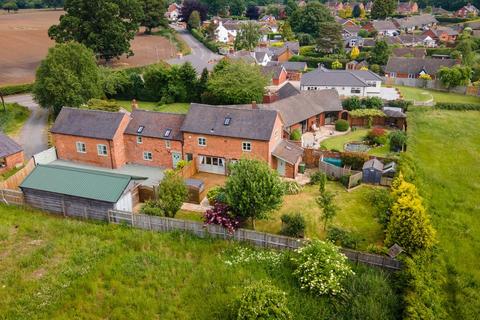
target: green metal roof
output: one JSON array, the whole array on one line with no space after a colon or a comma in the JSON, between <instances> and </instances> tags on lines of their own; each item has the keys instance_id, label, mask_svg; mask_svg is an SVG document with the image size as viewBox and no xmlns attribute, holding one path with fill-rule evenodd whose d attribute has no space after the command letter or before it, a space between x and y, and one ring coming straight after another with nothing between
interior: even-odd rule
<instances>
[{"instance_id":1,"label":"green metal roof","mask_svg":"<svg viewBox=\"0 0 480 320\"><path fill-rule=\"evenodd\" d=\"M117 202L129 184L131 180L139 180L144 178L112 173L101 171L76 168L63 166L47 165L38 165L27 177L20 186L20 188L28 188L38 190L91 199L113 203Z\"/></svg>"}]
</instances>

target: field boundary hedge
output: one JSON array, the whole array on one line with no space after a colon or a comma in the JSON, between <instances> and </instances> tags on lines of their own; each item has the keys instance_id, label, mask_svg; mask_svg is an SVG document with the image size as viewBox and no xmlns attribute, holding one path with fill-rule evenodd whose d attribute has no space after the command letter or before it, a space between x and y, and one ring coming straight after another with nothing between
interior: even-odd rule
<instances>
[{"instance_id":1,"label":"field boundary hedge","mask_svg":"<svg viewBox=\"0 0 480 320\"><path fill-rule=\"evenodd\" d=\"M0 93L1 93L5 96L17 94L26 93L32 91L33 85L33 83L30 83L26 84L10 85L4 86L0 86Z\"/></svg>"},{"instance_id":2,"label":"field boundary hedge","mask_svg":"<svg viewBox=\"0 0 480 320\"><path fill-rule=\"evenodd\" d=\"M456 103L437 103L435 106L436 109L450 110L465 111L471 110L480 111L480 104L476 104Z\"/></svg>"}]
</instances>

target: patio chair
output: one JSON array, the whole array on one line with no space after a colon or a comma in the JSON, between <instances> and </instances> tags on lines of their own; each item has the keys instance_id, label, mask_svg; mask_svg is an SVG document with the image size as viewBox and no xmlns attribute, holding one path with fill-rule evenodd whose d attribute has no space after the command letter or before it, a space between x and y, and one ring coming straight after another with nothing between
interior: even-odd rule
<instances>
[{"instance_id":1,"label":"patio chair","mask_svg":"<svg viewBox=\"0 0 480 320\"><path fill-rule=\"evenodd\" d=\"M312 128L313 132L314 130L315 132L320 131L320 128L316 125L318 124L314 123L311 128Z\"/></svg>"}]
</instances>

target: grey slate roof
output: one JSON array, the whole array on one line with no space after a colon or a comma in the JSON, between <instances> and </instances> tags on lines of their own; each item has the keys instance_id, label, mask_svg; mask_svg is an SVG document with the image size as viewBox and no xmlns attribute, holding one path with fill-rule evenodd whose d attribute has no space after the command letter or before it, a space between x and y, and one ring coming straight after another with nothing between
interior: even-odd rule
<instances>
[{"instance_id":1,"label":"grey slate roof","mask_svg":"<svg viewBox=\"0 0 480 320\"><path fill-rule=\"evenodd\" d=\"M289 82L285 83L280 89L278 89L276 93L277 95L278 100L284 99L295 95L300 94L300 90L299 90L293 85Z\"/></svg>"},{"instance_id":2,"label":"grey slate roof","mask_svg":"<svg viewBox=\"0 0 480 320\"><path fill-rule=\"evenodd\" d=\"M50 131L53 133L94 138L112 140L125 114L118 112L110 112L94 110L89 110L63 107Z\"/></svg>"},{"instance_id":3,"label":"grey slate roof","mask_svg":"<svg viewBox=\"0 0 480 320\"><path fill-rule=\"evenodd\" d=\"M294 95L284 99L278 100L270 104L265 104L261 107L268 110L276 110L280 113L286 127L290 126L322 113L322 112L335 111L341 111L342 107L338 92L334 89L328 89L326 90L321 90L301 91L300 94Z\"/></svg>"},{"instance_id":4,"label":"grey slate roof","mask_svg":"<svg viewBox=\"0 0 480 320\"><path fill-rule=\"evenodd\" d=\"M12 139L0 132L0 157L6 157L17 153L23 151L23 148Z\"/></svg>"},{"instance_id":5,"label":"grey slate roof","mask_svg":"<svg viewBox=\"0 0 480 320\"><path fill-rule=\"evenodd\" d=\"M375 20L371 22L375 30L381 32L381 31L392 30L396 30L397 28L397 26L392 22L394 21L386 20Z\"/></svg>"},{"instance_id":6,"label":"grey slate roof","mask_svg":"<svg viewBox=\"0 0 480 320\"><path fill-rule=\"evenodd\" d=\"M373 158L364 163L363 167L362 168L363 170L367 169L372 168L376 170L382 171L384 166L382 162L375 158Z\"/></svg>"},{"instance_id":7,"label":"grey slate roof","mask_svg":"<svg viewBox=\"0 0 480 320\"><path fill-rule=\"evenodd\" d=\"M403 57L407 55L410 55L416 58L423 58L425 57L427 53L425 48L416 48L408 47L404 47L402 48L393 48L392 50L392 54L397 57Z\"/></svg>"},{"instance_id":8,"label":"grey slate roof","mask_svg":"<svg viewBox=\"0 0 480 320\"><path fill-rule=\"evenodd\" d=\"M431 75L435 75L441 67L451 67L459 63L454 59L428 59L412 58L390 57L385 68L385 73L390 73L392 72L408 74L417 74L424 70L427 74Z\"/></svg>"},{"instance_id":9,"label":"grey slate roof","mask_svg":"<svg viewBox=\"0 0 480 320\"><path fill-rule=\"evenodd\" d=\"M305 71L307 68L307 63L305 62L292 62L288 61L283 63L283 67L288 71Z\"/></svg>"},{"instance_id":10,"label":"grey slate roof","mask_svg":"<svg viewBox=\"0 0 480 320\"><path fill-rule=\"evenodd\" d=\"M279 65L268 65L263 67L262 68L262 73L269 78L274 79L279 79L279 78L281 74L284 69L283 66Z\"/></svg>"},{"instance_id":11,"label":"grey slate roof","mask_svg":"<svg viewBox=\"0 0 480 320\"><path fill-rule=\"evenodd\" d=\"M273 150L272 155L287 162L288 163L293 165L296 164L300 157L302 157L303 153L303 148L291 142L284 140L283 140L276 146L277 147Z\"/></svg>"},{"instance_id":12,"label":"grey slate roof","mask_svg":"<svg viewBox=\"0 0 480 320\"><path fill-rule=\"evenodd\" d=\"M416 15L408 17L398 19L394 19L394 21L399 27L404 28L420 27L425 26L431 24L438 23L437 19L432 15L430 14L423 14L421 15Z\"/></svg>"},{"instance_id":13,"label":"grey slate roof","mask_svg":"<svg viewBox=\"0 0 480 320\"><path fill-rule=\"evenodd\" d=\"M383 111L386 116L392 118L406 118L406 114L402 112L402 110L401 108L393 107L384 107L382 111Z\"/></svg>"},{"instance_id":14,"label":"grey slate roof","mask_svg":"<svg viewBox=\"0 0 480 320\"><path fill-rule=\"evenodd\" d=\"M176 140L183 141L180 129L185 118L185 115L181 114L166 113L143 110L138 109L131 112L131 116L132 118L125 131L125 134L138 135L137 129L142 126L144 127L141 133L142 136L147 137L159 138L169 140ZM165 134L167 130L171 130L170 136L166 137Z\"/></svg>"},{"instance_id":15,"label":"grey slate roof","mask_svg":"<svg viewBox=\"0 0 480 320\"><path fill-rule=\"evenodd\" d=\"M379 76L372 72L368 70L329 70L321 68L312 71L307 73L302 76L301 81L301 86L347 86L362 87L366 87L369 85L364 81L379 81L383 80Z\"/></svg>"},{"instance_id":16,"label":"grey slate roof","mask_svg":"<svg viewBox=\"0 0 480 320\"><path fill-rule=\"evenodd\" d=\"M181 128L182 132L187 132L200 134L257 140L270 140L277 116L277 112L273 110L253 109L247 105L218 106L192 103ZM223 125L227 117L231 118L230 125Z\"/></svg>"}]
</instances>

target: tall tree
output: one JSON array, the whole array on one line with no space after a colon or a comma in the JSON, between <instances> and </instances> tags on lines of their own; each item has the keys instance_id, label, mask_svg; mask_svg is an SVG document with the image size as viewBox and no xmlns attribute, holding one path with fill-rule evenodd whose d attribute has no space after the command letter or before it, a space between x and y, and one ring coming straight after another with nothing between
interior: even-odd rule
<instances>
[{"instance_id":1,"label":"tall tree","mask_svg":"<svg viewBox=\"0 0 480 320\"><path fill-rule=\"evenodd\" d=\"M78 107L93 98L98 98L103 95L99 69L92 51L81 44L74 42L70 42L65 44L58 44L54 47L49 49L47 56L41 63L37 70L35 83L33 89L33 94L35 99L42 107L51 109L56 116L63 106L74 107Z\"/></svg>"},{"instance_id":2,"label":"tall tree","mask_svg":"<svg viewBox=\"0 0 480 320\"><path fill-rule=\"evenodd\" d=\"M471 67L458 65L450 68L446 67L440 68L437 75L440 80L444 86L448 88L452 88L456 86L465 85L469 84L472 73Z\"/></svg>"},{"instance_id":3,"label":"tall tree","mask_svg":"<svg viewBox=\"0 0 480 320\"><path fill-rule=\"evenodd\" d=\"M2 9L7 11L9 14L12 10L14 11L18 11L18 6L16 2L14 1L10 1L3 3L2 8Z\"/></svg>"},{"instance_id":4,"label":"tall tree","mask_svg":"<svg viewBox=\"0 0 480 320\"><path fill-rule=\"evenodd\" d=\"M196 29L200 27L201 23L200 15L198 11L194 10L191 14L188 21L188 27L191 29Z\"/></svg>"},{"instance_id":5,"label":"tall tree","mask_svg":"<svg viewBox=\"0 0 480 320\"><path fill-rule=\"evenodd\" d=\"M244 0L234 0L230 1L230 11L231 15L238 16L243 16L245 12L246 8L246 5Z\"/></svg>"},{"instance_id":6,"label":"tall tree","mask_svg":"<svg viewBox=\"0 0 480 320\"><path fill-rule=\"evenodd\" d=\"M298 9L298 6L296 1L294 0L287 0L285 8L285 12L288 18L289 17L290 17L294 11Z\"/></svg>"},{"instance_id":7,"label":"tall tree","mask_svg":"<svg viewBox=\"0 0 480 320\"><path fill-rule=\"evenodd\" d=\"M319 207L322 211L322 213L321 217L324 223L323 227L325 231L327 227L327 225L336 215L338 210L337 206L333 203L334 197L333 193L326 191L322 191L324 192L321 192L320 196L316 198L316 202Z\"/></svg>"},{"instance_id":8,"label":"tall tree","mask_svg":"<svg viewBox=\"0 0 480 320\"><path fill-rule=\"evenodd\" d=\"M231 167L231 173L227 180L225 187L225 192L226 200L236 214L242 217L251 219L253 227L255 227L255 220L268 218L268 213L278 208L282 202L283 190L282 183L276 171L272 170L265 161L250 159L241 159Z\"/></svg>"},{"instance_id":9,"label":"tall tree","mask_svg":"<svg viewBox=\"0 0 480 320\"><path fill-rule=\"evenodd\" d=\"M206 91L209 77L209 72L207 68L204 68L199 79L197 83L197 87L196 89L197 93L197 97L195 101L195 102L199 102L204 92Z\"/></svg>"},{"instance_id":10,"label":"tall tree","mask_svg":"<svg viewBox=\"0 0 480 320\"><path fill-rule=\"evenodd\" d=\"M64 0L43 0L43 1L48 7L53 8L56 10L58 8L60 8L64 6Z\"/></svg>"},{"instance_id":11,"label":"tall tree","mask_svg":"<svg viewBox=\"0 0 480 320\"><path fill-rule=\"evenodd\" d=\"M183 2L179 18L180 18L181 21L189 23L188 22L188 21L193 11L197 11L200 15L200 19L201 21L205 21L207 19L208 7L203 3L197 0L185 0Z\"/></svg>"},{"instance_id":12,"label":"tall tree","mask_svg":"<svg viewBox=\"0 0 480 320\"><path fill-rule=\"evenodd\" d=\"M352 12L352 16L355 18L359 18L361 15L361 9L359 4L355 4L355 6L353 8Z\"/></svg>"},{"instance_id":13,"label":"tall tree","mask_svg":"<svg viewBox=\"0 0 480 320\"><path fill-rule=\"evenodd\" d=\"M251 20L258 20L258 19L260 16L260 11L257 5L253 3L250 3L247 8L246 13L246 17L247 17Z\"/></svg>"},{"instance_id":14,"label":"tall tree","mask_svg":"<svg viewBox=\"0 0 480 320\"><path fill-rule=\"evenodd\" d=\"M234 45L236 50L247 49L245 50L253 51L257 46L259 42L261 37L259 24L253 21L249 21L242 24L239 30L238 30Z\"/></svg>"},{"instance_id":15,"label":"tall tree","mask_svg":"<svg viewBox=\"0 0 480 320\"><path fill-rule=\"evenodd\" d=\"M371 11L371 17L374 19L384 19L388 17L393 15L396 9L397 5L397 1L393 0L374 0L373 5Z\"/></svg>"},{"instance_id":16,"label":"tall tree","mask_svg":"<svg viewBox=\"0 0 480 320\"><path fill-rule=\"evenodd\" d=\"M319 35L317 39L317 50L324 53L336 53L343 50L343 41L341 33L342 29L341 25L335 22L323 22L319 24Z\"/></svg>"},{"instance_id":17,"label":"tall tree","mask_svg":"<svg viewBox=\"0 0 480 320\"><path fill-rule=\"evenodd\" d=\"M390 55L390 50L388 44L383 40L376 40L375 45L371 51L369 61L370 64L384 65L387 63L389 55Z\"/></svg>"},{"instance_id":18,"label":"tall tree","mask_svg":"<svg viewBox=\"0 0 480 320\"><path fill-rule=\"evenodd\" d=\"M165 8L165 4L164 0L141 0L141 4L143 9L143 16L140 22L141 26L145 26L145 33L150 34L152 29L164 25L168 25L165 16L166 9Z\"/></svg>"},{"instance_id":19,"label":"tall tree","mask_svg":"<svg viewBox=\"0 0 480 320\"><path fill-rule=\"evenodd\" d=\"M129 55L133 55L130 45L130 41L134 38L139 26L139 22L143 16L143 12L139 3L135 0L66 0L65 5L66 14L61 16L59 24L51 26L48 32L49 36L58 43L63 43L71 41L76 41L85 45L101 58L108 60L125 54Z\"/></svg>"},{"instance_id":20,"label":"tall tree","mask_svg":"<svg viewBox=\"0 0 480 320\"><path fill-rule=\"evenodd\" d=\"M282 35L282 39L285 41L290 41L295 39L295 35L292 30L289 22L287 21L286 21L281 25L280 30L280 31Z\"/></svg>"},{"instance_id":21,"label":"tall tree","mask_svg":"<svg viewBox=\"0 0 480 320\"><path fill-rule=\"evenodd\" d=\"M300 7L292 13L288 20L294 32L299 33L306 33L314 37L315 39L319 37L320 29L320 24L326 22L334 22L334 20L328 9L324 5L317 2L309 2L306 6Z\"/></svg>"},{"instance_id":22,"label":"tall tree","mask_svg":"<svg viewBox=\"0 0 480 320\"><path fill-rule=\"evenodd\" d=\"M262 101L265 88L268 83L267 78L263 75L259 66L252 65L241 62L224 63L221 68L216 68L208 81L207 89L202 98L202 102L213 104L246 104L255 101Z\"/></svg>"}]
</instances>

